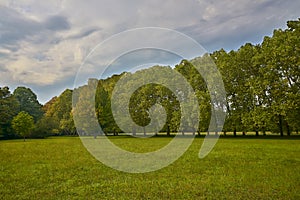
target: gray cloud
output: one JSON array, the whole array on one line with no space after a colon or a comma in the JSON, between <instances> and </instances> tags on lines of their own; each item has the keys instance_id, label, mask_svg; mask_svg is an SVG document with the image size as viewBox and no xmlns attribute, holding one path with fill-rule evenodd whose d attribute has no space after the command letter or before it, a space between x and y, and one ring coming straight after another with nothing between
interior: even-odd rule
<instances>
[{"instance_id":1,"label":"gray cloud","mask_svg":"<svg viewBox=\"0 0 300 200\"><path fill-rule=\"evenodd\" d=\"M33 34L37 31L39 26L37 22L30 20L27 19L18 12L12 9L10 9L6 7L0 6L0 41L1 45L12 44L20 40L25 38L28 35Z\"/></svg>"},{"instance_id":2,"label":"gray cloud","mask_svg":"<svg viewBox=\"0 0 300 200\"><path fill-rule=\"evenodd\" d=\"M70 29L70 25L66 17L57 15L56 16L52 16L48 18L44 21L39 21L32 19L21 13L13 9L4 6L0 6L0 41L1 47L9 50L14 51L20 47L19 42L23 40L27 40L32 42L41 43L42 40L48 40L55 37L55 32Z\"/></svg>"},{"instance_id":3,"label":"gray cloud","mask_svg":"<svg viewBox=\"0 0 300 200\"><path fill-rule=\"evenodd\" d=\"M298 16L297 11L300 6L300 2L289 0L277 0L255 1L248 1L244 0L237 3L233 1L226 0L216 3L212 3L207 6L209 11L207 14L203 14L204 18L200 19L196 23L187 26L185 25L177 27L178 30L194 38L204 46L209 51L213 51L222 48L229 50L236 49L247 42L256 43L260 43L265 35L271 35L274 29L279 28L284 28L287 20L293 19L297 19Z\"/></svg>"},{"instance_id":4,"label":"gray cloud","mask_svg":"<svg viewBox=\"0 0 300 200\"><path fill-rule=\"evenodd\" d=\"M70 28L70 25L66 17L62 16L58 16L58 15L56 16L52 16L47 19L44 23L46 28L50 30L55 31L66 30Z\"/></svg>"},{"instance_id":5,"label":"gray cloud","mask_svg":"<svg viewBox=\"0 0 300 200\"><path fill-rule=\"evenodd\" d=\"M90 35L94 33L102 30L102 28L92 27L90 27L85 30L80 31L80 32L65 38L66 40L70 39L72 40L77 39L81 39Z\"/></svg>"}]
</instances>

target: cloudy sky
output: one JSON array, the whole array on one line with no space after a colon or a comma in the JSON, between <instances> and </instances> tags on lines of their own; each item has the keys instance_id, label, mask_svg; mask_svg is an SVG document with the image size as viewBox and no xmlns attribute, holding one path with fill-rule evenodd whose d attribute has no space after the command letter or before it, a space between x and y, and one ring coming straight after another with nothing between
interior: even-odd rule
<instances>
[{"instance_id":1,"label":"cloudy sky","mask_svg":"<svg viewBox=\"0 0 300 200\"><path fill-rule=\"evenodd\" d=\"M294 0L183 0L88 0L50 0L46 1L36 0L0 0L0 86L9 86L11 90L20 85L32 88L42 103L46 102L52 97L60 94L65 88L73 88L76 74L81 64L89 53L95 46L113 35L129 29L147 27L160 27L178 31L192 38L202 45L209 52L223 48L227 50L235 49L247 42L260 43L265 35L271 35L274 28L286 28L286 21L299 18L300 1ZM114 45L111 49L116 49L119 45ZM133 44L136 41L125 41Z\"/></svg>"}]
</instances>

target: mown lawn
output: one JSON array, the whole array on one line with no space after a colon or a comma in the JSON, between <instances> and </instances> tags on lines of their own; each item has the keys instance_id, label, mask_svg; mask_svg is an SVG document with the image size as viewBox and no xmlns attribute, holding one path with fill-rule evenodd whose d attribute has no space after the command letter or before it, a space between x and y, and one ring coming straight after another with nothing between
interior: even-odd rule
<instances>
[{"instance_id":1,"label":"mown lawn","mask_svg":"<svg viewBox=\"0 0 300 200\"><path fill-rule=\"evenodd\" d=\"M106 166L93 158L83 146L79 138L73 137L55 137L47 139L21 141L23 140L0 141L0 199L300 199L300 141L297 137L292 139L260 138L221 138L211 153L203 159L198 159L198 154L203 138L196 138L187 152L179 159L171 165L158 171L142 174L131 174L117 171ZM147 139L140 139L120 136L118 137L110 137L112 141L126 149L134 149L139 152L155 149L166 144L171 138L159 137Z\"/></svg>"}]
</instances>

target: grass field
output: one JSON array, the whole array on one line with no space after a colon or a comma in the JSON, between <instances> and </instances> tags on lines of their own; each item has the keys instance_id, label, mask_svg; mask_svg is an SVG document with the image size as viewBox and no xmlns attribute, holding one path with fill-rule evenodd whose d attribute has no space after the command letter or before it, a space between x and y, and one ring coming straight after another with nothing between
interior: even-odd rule
<instances>
[{"instance_id":1,"label":"grass field","mask_svg":"<svg viewBox=\"0 0 300 200\"><path fill-rule=\"evenodd\" d=\"M221 138L211 153L203 159L198 159L198 154L203 138L196 138L187 152L179 159L171 165L158 171L142 174L132 174L120 172L105 166L93 158L83 146L79 138L75 137L55 137L47 139L21 141L23 140L0 141L0 199L300 199L300 138L287 139L265 138ZM119 136L121 137L109 137L112 141L125 149L134 149L139 152L153 150L168 143L171 138L159 137L147 139L141 139Z\"/></svg>"}]
</instances>

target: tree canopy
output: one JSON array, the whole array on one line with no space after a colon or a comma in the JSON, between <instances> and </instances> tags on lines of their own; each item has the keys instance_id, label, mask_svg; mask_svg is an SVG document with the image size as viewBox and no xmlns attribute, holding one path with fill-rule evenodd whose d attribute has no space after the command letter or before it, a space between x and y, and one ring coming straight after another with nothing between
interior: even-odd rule
<instances>
[{"instance_id":1,"label":"tree canopy","mask_svg":"<svg viewBox=\"0 0 300 200\"><path fill-rule=\"evenodd\" d=\"M11 135L13 135L13 131L11 128L11 122L14 116L17 115L18 111L19 104L15 97L10 92L8 87L0 87L0 137L8 137Z\"/></svg>"},{"instance_id":2,"label":"tree canopy","mask_svg":"<svg viewBox=\"0 0 300 200\"><path fill-rule=\"evenodd\" d=\"M42 106L38 101L37 98L36 94L29 88L23 87L17 87L14 91L13 93L14 97L18 100L19 104L19 111L24 111L30 114L34 119L36 121L43 115Z\"/></svg>"},{"instance_id":3,"label":"tree canopy","mask_svg":"<svg viewBox=\"0 0 300 200\"><path fill-rule=\"evenodd\" d=\"M29 136L30 136L31 131L34 129L34 120L32 116L27 113L23 111L21 111L18 115L13 118L12 122L12 126L16 133L23 137L25 142L25 138Z\"/></svg>"}]
</instances>

